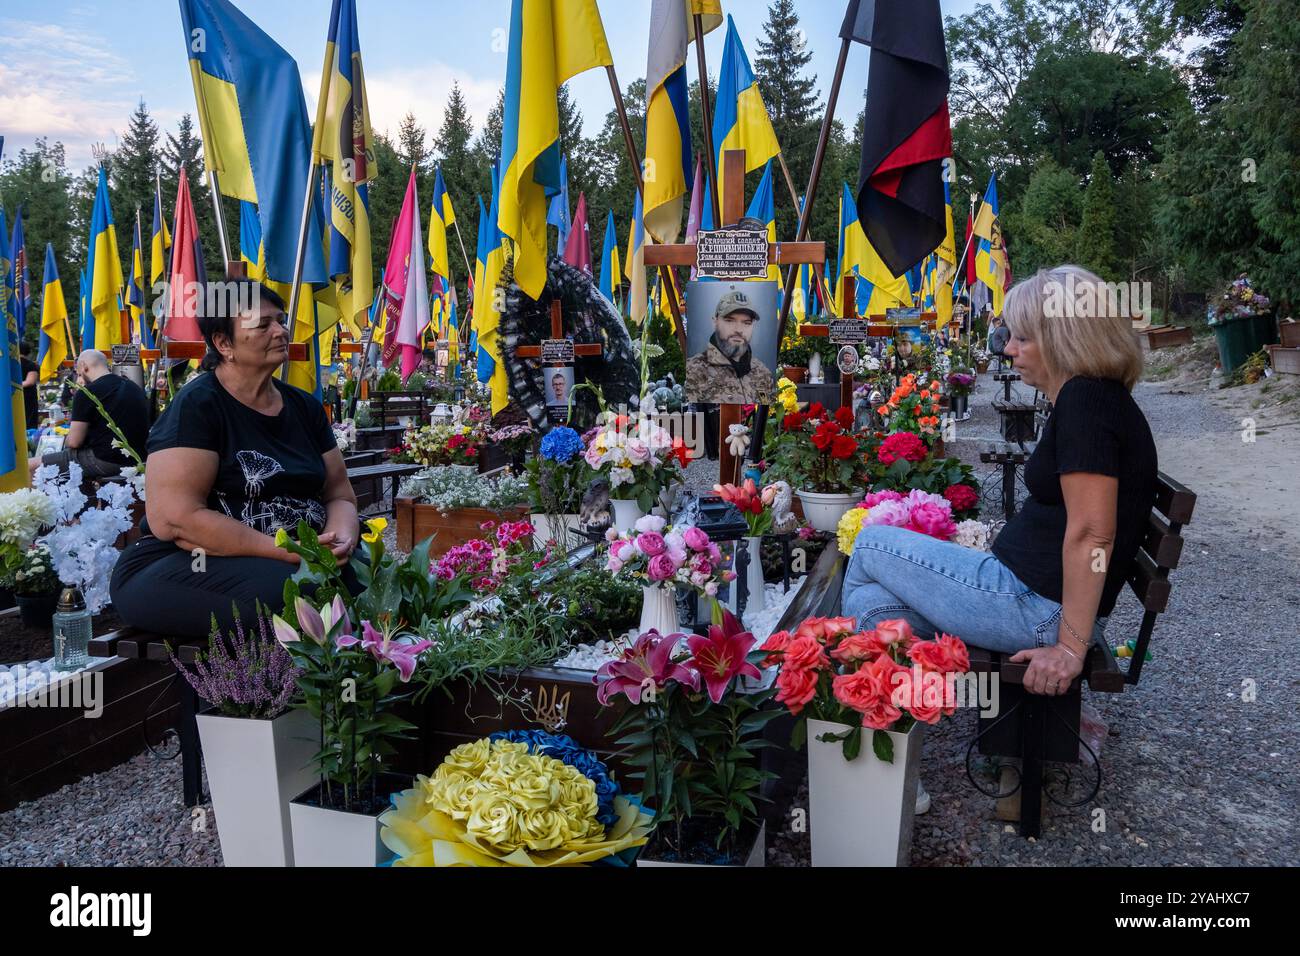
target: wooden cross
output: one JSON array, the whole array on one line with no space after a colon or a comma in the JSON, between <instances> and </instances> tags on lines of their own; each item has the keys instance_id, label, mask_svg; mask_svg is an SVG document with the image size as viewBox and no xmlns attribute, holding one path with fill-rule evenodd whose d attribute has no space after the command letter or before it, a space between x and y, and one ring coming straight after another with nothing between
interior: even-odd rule
<instances>
[{"instance_id":1,"label":"wooden cross","mask_svg":"<svg viewBox=\"0 0 1300 956\"><path fill-rule=\"evenodd\" d=\"M721 198L721 222L715 224L715 229L735 225L744 215L745 150L727 150L723 156L724 188ZM795 267L806 264L811 265L820 281L824 281L825 243L818 242L778 242L769 244L768 261L772 264ZM730 425L740 423L742 416L742 405L721 403L719 418L719 480L734 482L738 477L739 462L734 459L726 443ZM691 267L696 265L697 246L687 243L658 245L647 243L644 252L646 267ZM680 316L681 310L675 294L675 284L664 283L664 294L669 295L674 316ZM679 341L682 345L684 358L688 358L683 324L678 317ZM751 446L756 437L751 434Z\"/></svg>"},{"instance_id":2,"label":"wooden cross","mask_svg":"<svg viewBox=\"0 0 1300 956\"><path fill-rule=\"evenodd\" d=\"M519 357L545 359L545 346L549 346L553 349L557 343L567 343L567 348L562 350L572 353L569 361L544 361L544 368L566 368L573 364L572 357L581 356L589 357L602 355L603 348L600 343L584 344L577 344L564 335L560 298L556 297L552 299L550 312L551 338L538 345L517 347L516 352ZM543 395L547 384L543 381Z\"/></svg>"}]
</instances>

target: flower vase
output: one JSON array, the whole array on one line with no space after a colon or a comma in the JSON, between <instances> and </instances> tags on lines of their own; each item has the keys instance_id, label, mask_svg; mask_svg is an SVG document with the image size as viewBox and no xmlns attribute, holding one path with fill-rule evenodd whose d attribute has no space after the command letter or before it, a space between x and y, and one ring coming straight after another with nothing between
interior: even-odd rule
<instances>
[{"instance_id":1,"label":"flower vase","mask_svg":"<svg viewBox=\"0 0 1300 956\"><path fill-rule=\"evenodd\" d=\"M748 615L762 611L767 605L765 586L761 561L761 536L745 536L743 540L747 548L748 556L746 575L747 598L745 610Z\"/></svg>"},{"instance_id":2,"label":"flower vase","mask_svg":"<svg viewBox=\"0 0 1300 956\"><path fill-rule=\"evenodd\" d=\"M804 516L810 526L816 530L834 533L837 529L840 518L864 498L862 493L821 493L801 490L797 492L802 505Z\"/></svg>"},{"instance_id":3,"label":"flower vase","mask_svg":"<svg viewBox=\"0 0 1300 956\"><path fill-rule=\"evenodd\" d=\"M388 795L410 786L410 778L387 773L379 775L375 789L380 798L369 812L352 812L323 806L321 785L317 784L290 802L294 862L295 867L376 867L392 856L381 842L379 816L389 807Z\"/></svg>"},{"instance_id":4,"label":"flower vase","mask_svg":"<svg viewBox=\"0 0 1300 956\"><path fill-rule=\"evenodd\" d=\"M810 357L808 363L808 376L807 381L812 384L820 384L824 382L821 357L819 353L814 352Z\"/></svg>"},{"instance_id":5,"label":"flower vase","mask_svg":"<svg viewBox=\"0 0 1300 956\"><path fill-rule=\"evenodd\" d=\"M643 633L650 630L655 630L664 635L679 632L678 615L675 588L665 584L643 585L643 602L638 632Z\"/></svg>"},{"instance_id":6,"label":"flower vase","mask_svg":"<svg viewBox=\"0 0 1300 956\"><path fill-rule=\"evenodd\" d=\"M529 516L534 529L534 546L541 551L545 550L549 542L554 541L561 550L566 550L575 542L569 531L581 531L581 516L577 514L550 514L539 512L534 512Z\"/></svg>"},{"instance_id":7,"label":"flower vase","mask_svg":"<svg viewBox=\"0 0 1300 956\"><path fill-rule=\"evenodd\" d=\"M969 396L965 393L960 394L952 394L950 397L950 410L957 419L964 420L968 413L968 400Z\"/></svg>"},{"instance_id":8,"label":"flower vase","mask_svg":"<svg viewBox=\"0 0 1300 956\"><path fill-rule=\"evenodd\" d=\"M619 499L615 498L611 500L613 526L619 534L626 534L632 532L637 521L646 514L641 508L636 499Z\"/></svg>"},{"instance_id":9,"label":"flower vase","mask_svg":"<svg viewBox=\"0 0 1300 956\"><path fill-rule=\"evenodd\" d=\"M909 863L919 772L919 753L925 724L917 722L907 733L887 732L893 744L893 763L883 761L873 752L871 728L862 728L862 748L853 761L844 759L841 740L818 740L824 734L841 734L852 729L848 725L811 719L807 720L810 816L809 820L813 866L905 866Z\"/></svg>"}]
</instances>

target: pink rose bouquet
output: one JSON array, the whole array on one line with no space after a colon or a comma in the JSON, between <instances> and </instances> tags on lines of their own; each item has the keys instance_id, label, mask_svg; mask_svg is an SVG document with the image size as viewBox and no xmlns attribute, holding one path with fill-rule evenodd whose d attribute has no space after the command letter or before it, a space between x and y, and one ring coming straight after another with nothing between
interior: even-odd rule
<instances>
[{"instance_id":1,"label":"pink rose bouquet","mask_svg":"<svg viewBox=\"0 0 1300 956\"><path fill-rule=\"evenodd\" d=\"M630 532L620 536L612 527L606 534L610 546L606 568L609 572L639 579L648 584L686 585L710 597L716 596L721 585L734 579L736 574L726 567L720 548L700 528L687 526L679 530L667 526L663 518L649 515L641 518Z\"/></svg>"}]
</instances>

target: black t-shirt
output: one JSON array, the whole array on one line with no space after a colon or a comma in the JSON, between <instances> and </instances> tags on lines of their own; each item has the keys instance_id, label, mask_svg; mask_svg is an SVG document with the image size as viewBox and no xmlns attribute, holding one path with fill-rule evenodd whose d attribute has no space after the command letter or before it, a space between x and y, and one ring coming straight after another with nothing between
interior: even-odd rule
<instances>
[{"instance_id":1,"label":"black t-shirt","mask_svg":"<svg viewBox=\"0 0 1300 956\"><path fill-rule=\"evenodd\" d=\"M1076 377L1063 384L1036 449L1025 466L1025 480L1030 496L1022 509L1008 522L993 544L993 554L1035 592L1059 603L1062 599L1062 550L1067 518L1059 477L1063 474L1083 472L1117 477L1118 489L1115 541L1098 612L1099 616L1110 615L1148 524L1154 501L1157 473L1156 450L1146 418L1122 383L1116 380Z\"/></svg>"},{"instance_id":2,"label":"black t-shirt","mask_svg":"<svg viewBox=\"0 0 1300 956\"><path fill-rule=\"evenodd\" d=\"M209 508L233 518L264 534L274 535L281 527L292 533L303 518L319 533L323 530L328 516L321 498L326 476L323 454L338 446L322 405L305 392L273 380L283 399L282 411L273 416L255 411L227 393L214 373L203 374L186 385L176 396L149 434L149 453L176 447L200 448L217 452L220 464L207 504Z\"/></svg>"},{"instance_id":3,"label":"black t-shirt","mask_svg":"<svg viewBox=\"0 0 1300 956\"><path fill-rule=\"evenodd\" d=\"M85 387L98 398L107 413L123 432L132 448L143 458L149 431L148 418L148 399L142 388L129 380L107 372ZM133 464L133 460L127 453L112 446L115 437L92 400L78 389L72 400L70 421L88 423L87 436L83 445L99 459L124 465Z\"/></svg>"},{"instance_id":4,"label":"black t-shirt","mask_svg":"<svg viewBox=\"0 0 1300 956\"><path fill-rule=\"evenodd\" d=\"M24 395L26 422L26 427L30 429L39 426L38 390L39 384L34 385L24 385ZM39 366L27 357L20 357L21 371L24 381L31 372L39 372Z\"/></svg>"}]
</instances>

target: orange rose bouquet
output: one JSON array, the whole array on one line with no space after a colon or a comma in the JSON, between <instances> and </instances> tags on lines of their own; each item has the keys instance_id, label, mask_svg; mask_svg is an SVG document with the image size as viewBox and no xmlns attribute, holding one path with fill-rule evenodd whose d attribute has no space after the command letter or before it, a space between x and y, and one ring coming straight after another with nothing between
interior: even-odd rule
<instances>
[{"instance_id":1,"label":"orange rose bouquet","mask_svg":"<svg viewBox=\"0 0 1300 956\"><path fill-rule=\"evenodd\" d=\"M956 706L955 678L970 669L967 646L958 638L943 633L934 640L918 640L905 619L885 620L872 630L857 631L853 617L811 618L804 620L793 633L782 630L772 634L760 649L768 653L761 666L778 668L776 702L783 703L798 720L794 743L798 748L806 738L806 717L852 726L848 732L817 738L842 741L844 757L850 761L860 753L863 729L872 729L872 749L879 759L893 763L893 746L887 731L906 733L916 721L935 725L942 716L952 716Z\"/></svg>"},{"instance_id":2,"label":"orange rose bouquet","mask_svg":"<svg viewBox=\"0 0 1300 956\"><path fill-rule=\"evenodd\" d=\"M904 431L921 435L927 443L932 443L938 437L940 429L939 405L942 393L940 381L936 378L930 380L918 379L914 373L904 376L887 400L875 409L884 422L888 433Z\"/></svg>"}]
</instances>

